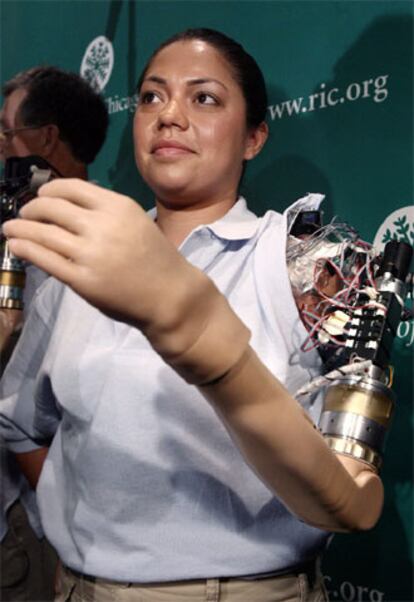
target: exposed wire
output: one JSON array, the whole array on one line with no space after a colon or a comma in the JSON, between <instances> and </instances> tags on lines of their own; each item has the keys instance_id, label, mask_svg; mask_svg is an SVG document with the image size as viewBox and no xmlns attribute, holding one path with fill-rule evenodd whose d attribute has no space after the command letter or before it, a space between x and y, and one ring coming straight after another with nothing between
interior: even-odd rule
<instances>
[{"instance_id":1,"label":"exposed wire","mask_svg":"<svg viewBox=\"0 0 414 602\"><path fill-rule=\"evenodd\" d=\"M363 361L357 361L343 366L330 372L326 375L318 376L298 390L294 395L296 398L305 395L309 395L328 385L344 376L361 374L361 378L372 364L371 360L365 360Z\"/></svg>"},{"instance_id":2,"label":"exposed wire","mask_svg":"<svg viewBox=\"0 0 414 602\"><path fill-rule=\"evenodd\" d=\"M308 331L308 335L301 348L305 352L330 343L337 348L345 345L346 330L353 317L355 311L374 307L385 312L386 308L375 301L378 294L373 268L377 260L375 251L370 244L360 239L355 229L344 223L340 223L335 220L305 238L288 237L287 262L294 295L301 310L301 317ZM341 320L337 319L340 312Z\"/></svg>"}]
</instances>

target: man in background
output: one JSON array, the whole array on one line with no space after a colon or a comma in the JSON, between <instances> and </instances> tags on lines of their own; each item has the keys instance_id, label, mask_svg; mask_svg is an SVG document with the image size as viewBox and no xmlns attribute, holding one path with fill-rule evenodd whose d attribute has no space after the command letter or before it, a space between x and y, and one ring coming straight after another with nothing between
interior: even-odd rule
<instances>
[{"instance_id":1,"label":"man in background","mask_svg":"<svg viewBox=\"0 0 414 602\"><path fill-rule=\"evenodd\" d=\"M102 98L79 75L51 67L36 67L25 71L21 72L4 84L3 89L4 102L0 115L0 160L4 161L11 157L23 157L35 155L44 159L51 165L56 176L87 179L87 166L93 162L105 139L108 123L107 108ZM3 312L0 321L2 348L6 344L7 338L15 328L19 317L15 310ZM32 275L30 271L27 275L26 295L32 295L33 284L36 289L40 282L32 282Z\"/></svg>"},{"instance_id":2,"label":"man in background","mask_svg":"<svg viewBox=\"0 0 414 602\"><path fill-rule=\"evenodd\" d=\"M54 176L88 179L88 165L92 163L104 143L108 125L108 112L103 98L92 89L88 83L75 73L67 72L55 67L38 66L19 73L3 85L4 104L0 113L0 158L3 162L12 157L38 156L48 162ZM38 515L34 493L21 473L12 454L0 443L1 478L0 489L0 532L1 588L0 599L5 602L53 600L54 578L56 559L54 552L44 539ZM33 266L27 266L24 296L24 310L0 309L0 337L1 369L2 373L34 294L47 275Z\"/></svg>"}]
</instances>

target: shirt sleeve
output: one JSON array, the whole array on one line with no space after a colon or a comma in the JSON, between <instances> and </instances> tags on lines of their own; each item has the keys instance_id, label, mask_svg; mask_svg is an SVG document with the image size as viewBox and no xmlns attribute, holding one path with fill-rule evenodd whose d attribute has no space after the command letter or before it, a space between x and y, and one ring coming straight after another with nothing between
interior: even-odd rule
<instances>
[{"instance_id":1,"label":"shirt sleeve","mask_svg":"<svg viewBox=\"0 0 414 602\"><path fill-rule=\"evenodd\" d=\"M55 403L49 403L49 417L47 423L39 429L38 409L36 402L37 379L49 345L63 290L63 285L50 277L37 292L30 307L21 335L3 375L0 385L0 437L11 451L19 453L35 450L49 443L60 419L60 412Z\"/></svg>"}]
</instances>

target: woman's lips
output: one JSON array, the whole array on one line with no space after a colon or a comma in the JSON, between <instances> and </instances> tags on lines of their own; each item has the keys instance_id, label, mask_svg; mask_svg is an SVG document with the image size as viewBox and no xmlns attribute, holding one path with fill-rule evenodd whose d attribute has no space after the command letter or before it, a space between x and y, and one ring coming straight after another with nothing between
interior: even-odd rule
<instances>
[{"instance_id":1,"label":"woman's lips","mask_svg":"<svg viewBox=\"0 0 414 602\"><path fill-rule=\"evenodd\" d=\"M154 145L152 149L152 153L158 156L176 156L186 154L193 154L194 152L192 149L178 142L172 141L160 141Z\"/></svg>"}]
</instances>

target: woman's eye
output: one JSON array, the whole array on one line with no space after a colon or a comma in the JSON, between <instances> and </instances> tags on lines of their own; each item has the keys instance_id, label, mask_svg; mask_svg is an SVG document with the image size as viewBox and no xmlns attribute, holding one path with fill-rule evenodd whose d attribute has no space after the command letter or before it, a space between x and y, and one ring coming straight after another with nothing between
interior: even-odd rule
<instances>
[{"instance_id":1,"label":"woman's eye","mask_svg":"<svg viewBox=\"0 0 414 602\"><path fill-rule=\"evenodd\" d=\"M218 103L217 99L212 95L207 93L202 92L197 95L196 100L199 104L208 105L217 105Z\"/></svg>"},{"instance_id":2,"label":"woman's eye","mask_svg":"<svg viewBox=\"0 0 414 602\"><path fill-rule=\"evenodd\" d=\"M153 92L148 91L148 92L141 93L139 98L140 104L152 104L160 102L160 98Z\"/></svg>"}]
</instances>

